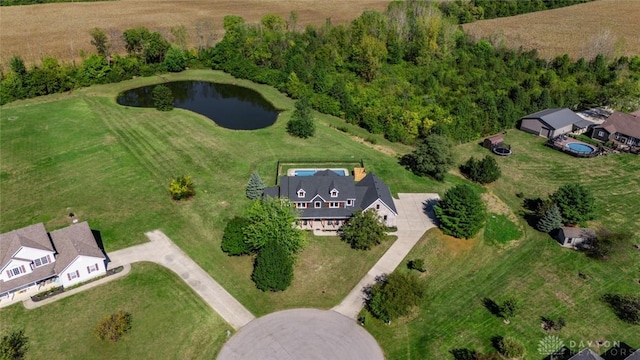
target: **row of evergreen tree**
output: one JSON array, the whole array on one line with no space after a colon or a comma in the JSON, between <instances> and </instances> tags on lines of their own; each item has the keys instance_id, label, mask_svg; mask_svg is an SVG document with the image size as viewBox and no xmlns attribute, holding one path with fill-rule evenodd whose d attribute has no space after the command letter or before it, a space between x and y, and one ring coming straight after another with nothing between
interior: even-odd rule
<instances>
[{"instance_id":1,"label":"row of evergreen tree","mask_svg":"<svg viewBox=\"0 0 640 360\"><path fill-rule=\"evenodd\" d=\"M444 16L438 5L427 2L392 2L386 12L367 11L349 24L335 26L328 22L322 26L298 29L295 13L286 20L276 15L265 15L259 24L248 24L239 16L224 17L225 37L213 47L190 50L170 44L161 34L140 28L126 30L122 35L128 55L114 55L109 52L109 40L102 30L96 29L91 34L98 53L86 57L80 65L61 65L56 59L48 58L28 69L19 57L11 58L10 72L0 74L0 105L18 99L65 91L87 85L115 82L165 71L180 71L186 67L206 66L225 71L235 76L271 85L295 98L308 98L312 106L319 111L341 117L374 133L384 134L389 140L412 143L430 133L439 133L457 141L466 141L512 127L521 116L549 107L586 108L597 105L609 105L620 110L634 110L639 106L640 56L608 59L601 55L590 60L580 59L574 62L566 55L547 61L538 57L536 51L516 50L494 45L487 41L473 42L457 24L457 20Z\"/></svg>"}]
</instances>

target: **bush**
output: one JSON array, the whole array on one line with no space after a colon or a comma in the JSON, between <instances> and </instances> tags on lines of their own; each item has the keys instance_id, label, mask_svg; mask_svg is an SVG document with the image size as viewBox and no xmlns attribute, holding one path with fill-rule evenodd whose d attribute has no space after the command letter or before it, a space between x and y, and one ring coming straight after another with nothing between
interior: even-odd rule
<instances>
[{"instance_id":1,"label":"bush","mask_svg":"<svg viewBox=\"0 0 640 360\"><path fill-rule=\"evenodd\" d=\"M566 326L566 322L564 318L563 317L559 317L555 320L549 317L541 317L541 321L543 322L543 329L546 331L559 331Z\"/></svg>"},{"instance_id":2,"label":"bush","mask_svg":"<svg viewBox=\"0 0 640 360\"><path fill-rule=\"evenodd\" d=\"M472 181L484 184L490 183L496 181L501 175L501 170L493 155L488 155L479 161L472 157L463 165L460 168L461 172Z\"/></svg>"},{"instance_id":3,"label":"bush","mask_svg":"<svg viewBox=\"0 0 640 360\"><path fill-rule=\"evenodd\" d=\"M176 200L186 199L191 197L195 195L195 191L191 176L187 176L178 177L172 180L169 187L169 191L173 199Z\"/></svg>"},{"instance_id":4,"label":"bush","mask_svg":"<svg viewBox=\"0 0 640 360\"><path fill-rule=\"evenodd\" d=\"M499 353L508 358L518 358L524 356L525 352L525 349L522 343L510 337L500 337L495 341L496 349Z\"/></svg>"},{"instance_id":5,"label":"bush","mask_svg":"<svg viewBox=\"0 0 640 360\"><path fill-rule=\"evenodd\" d=\"M256 285L257 288L263 291L283 291L290 285L293 279L294 263L293 256L289 250L277 241L269 241L261 248L256 258L252 275L252 279Z\"/></svg>"},{"instance_id":6,"label":"bush","mask_svg":"<svg viewBox=\"0 0 640 360\"><path fill-rule=\"evenodd\" d=\"M122 311L106 316L98 325L95 329L96 336L102 340L109 340L115 342L119 340L131 327L132 318L130 313Z\"/></svg>"},{"instance_id":7,"label":"bush","mask_svg":"<svg viewBox=\"0 0 640 360\"><path fill-rule=\"evenodd\" d=\"M381 243L385 236L386 227L384 225L380 220L376 211L372 209L366 211L358 210L352 216L341 228L341 236L342 240L350 244L353 249L364 250L368 250L372 247Z\"/></svg>"},{"instance_id":8,"label":"bush","mask_svg":"<svg viewBox=\"0 0 640 360\"><path fill-rule=\"evenodd\" d=\"M640 324L640 295L633 295L629 294L625 295L617 294L605 294L603 299L611 308L619 319L630 324Z\"/></svg>"},{"instance_id":9,"label":"bush","mask_svg":"<svg viewBox=\"0 0 640 360\"><path fill-rule=\"evenodd\" d=\"M158 85L153 88L152 93L154 106L157 110L164 111L169 111L173 109L173 96L171 90L166 86L162 85Z\"/></svg>"},{"instance_id":10,"label":"bush","mask_svg":"<svg viewBox=\"0 0 640 360\"><path fill-rule=\"evenodd\" d=\"M5 360L20 360L24 358L29 346L28 343L28 338L24 334L24 330L17 330L12 332L8 335L4 335L0 341L0 359Z\"/></svg>"},{"instance_id":11,"label":"bush","mask_svg":"<svg viewBox=\"0 0 640 360\"><path fill-rule=\"evenodd\" d=\"M410 260L407 265L409 269L414 270L416 270L420 272L425 272L426 270L425 263L423 259L412 259L414 260Z\"/></svg>"},{"instance_id":12,"label":"bush","mask_svg":"<svg viewBox=\"0 0 640 360\"><path fill-rule=\"evenodd\" d=\"M245 242L245 238L244 234L245 228L250 223L248 219L240 217L233 217L227 224L224 230L221 245L222 250L230 255L234 256L248 254L252 252L251 246Z\"/></svg>"},{"instance_id":13,"label":"bush","mask_svg":"<svg viewBox=\"0 0 640 360\"><path fill-rule=\"evenodd\" d=\"M440 227L445 234L454 236L458 238L471 238L481 229L485 220L486 214L485 206L479 194L470 186L464 184L460 184L448 190L438 204L434 208L435 213Z\"/></svg>"},{"instance_id":14,"label":"bush","mask_svg":"<svg viewBox=\"0 0 640 360\"><path fill-rule=\"evenodd\" d=\"M412 307L419 304L424 295L424 290L423 285L414 274L410 273L395 272L389 275L378 277L376 283L366 289L366 304L367 308L375 317L387 322L407 314Z\"/></svg>"}]
</instances>

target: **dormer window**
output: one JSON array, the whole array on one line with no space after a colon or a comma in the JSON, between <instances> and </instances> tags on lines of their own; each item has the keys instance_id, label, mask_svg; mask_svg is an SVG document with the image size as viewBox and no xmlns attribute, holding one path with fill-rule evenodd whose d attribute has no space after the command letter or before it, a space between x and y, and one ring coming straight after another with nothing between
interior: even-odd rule
<instances>
[{"instance_id":1,"label":"dormer window","mask_svg":"<svg viewBox=\"0 0 640 360\"><path fill-rule=\"evenodd\" d=\"M336 189L332 189L330 192L330 196L333 198L338 197L338 191Z\"/></svg>"},{"instance_id":2,"label":"dormer window","mask_svg":"<svg viewBox=\"0 0 640 360\"><path fill-rule=\"evenodd\" d=\"M314 205L315 208L321 208L321 203L320 201L316 201Z\"/></svg>"},{"instance_id":3,"label":"dormer window","mask_svg":"<svg viewBox=\"0 0 640 360\"><path fill-rule=\"evenodd\" d=\"M34 265L37 267L50 263L50 256L48 255L41 258L39 258L34 260Z\"/></svg>"},{"instance_id":4,"label":"dormer window","mask_svg":"<svg viewBox=\"0 0 640 360\"><path fill-rule=\"evenodd\" d=\"M304 198L305 196L305 191L303 189L299 189L297 192L297 196L300 198Z\"/></svg>"},{"instance_id":5,"label":"dormer window","mask_svg":"<svg viewBox=\"0 0 640 360\"><path fill-rule=\"evenodd\" d=\"M347 206L353 206L353 201L352 199L348 199L347 202Z\"/></svg>"}]
</instances>

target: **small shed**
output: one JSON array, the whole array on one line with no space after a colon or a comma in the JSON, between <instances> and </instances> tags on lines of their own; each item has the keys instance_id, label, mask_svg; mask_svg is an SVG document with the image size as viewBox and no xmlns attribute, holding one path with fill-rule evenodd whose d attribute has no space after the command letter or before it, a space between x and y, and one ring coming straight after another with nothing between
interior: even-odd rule
<instances>
[{"instance_id":1,"label":"small shed","mask_svg":"<svg viewBox=\"0 0 640 360\"><path fill-rule=\"evenodd\" d=\"M573 248L576 249L586 247L590 245L596 238L596 234L594 230L589 228L561 227L558 232L557 239L563 247Z\"/></svg>"},{"instance_id":2,"label":"small shed","mask_svg":"<svg viewBox=\"0 0 640 360\"><path fill-rule=\"evenodd\" d=\"M483 143L483 147L484 147L491 150L492 149L499 145L503 144L504 140L502 135L495 135L484 139Z\"/></svg>"}]
</instances>

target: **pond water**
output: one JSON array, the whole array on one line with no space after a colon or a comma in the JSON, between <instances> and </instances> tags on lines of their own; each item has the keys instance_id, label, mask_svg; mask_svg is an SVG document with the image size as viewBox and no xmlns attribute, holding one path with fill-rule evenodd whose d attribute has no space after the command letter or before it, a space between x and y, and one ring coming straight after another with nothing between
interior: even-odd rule
<instances>
[{"instance_id":1,"label":"pond water","mask_svg":"<svg viewBox=\"0 0 640 360\"><path fill-rule=\"evenodd\" d=\"M237 130L253 130L270 126L277 120L278 112L274 106L265 99L257 92L251 89L229 84L224 84L201 81L176 81L162 84L171 89L174 100L173 105L177 108L186 109L208 117L221 127ZM154 108L152 94L155 84L126 91L117 97L118 104L128 106Z\"/></svg>"}]
</instances>

